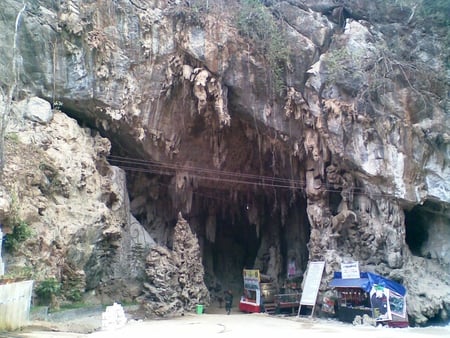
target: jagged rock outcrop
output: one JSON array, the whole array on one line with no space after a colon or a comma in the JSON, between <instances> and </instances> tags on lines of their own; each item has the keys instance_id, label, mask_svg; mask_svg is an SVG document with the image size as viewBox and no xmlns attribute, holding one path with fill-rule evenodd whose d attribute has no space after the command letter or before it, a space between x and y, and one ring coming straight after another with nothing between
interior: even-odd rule
<instances>
[{"instance_id":1,"label":"jagged rock outcrop","mask_svg":"<svg viewBox=\"0 0 450 338\"><path fill-rule=\"evenodd\" d=\"M127 188L134 224L151 234L143 241L163 260L172 255L173 227L181 210L198 239L208 288L215 293L230 287L240 292L242 267L258 267L281 285L285 280L288 263L303 271L309 259L326 261L326 274L320 290L325 291L332 272L339 269L341 261L358 260L362 269L392 278L408 287L409 315L413 324L425 324L431 320L446 321L450 302L449 249L449 207L450 203L448 70L443 57L447 46L428 22L420 21L419 10L391 1L352 0L268 1L263 3L242 1L105 1L69 0L60 4L43 0L24 5L21 1L6 0L0 22L5 42L1 46L2 89L16 88L13 97L16 102L37 94L112 142L110 162L127 169ZM68 255L85 274L86 289L93 289L127 273L118 270L103 273L100 258L115 253L126 263L133 244L121 245L130 233L125 187L112 183L124 173L100 160L100 177L87 185L83 166L75 175L65 168L67 153L52 152L59 158L56 167L68 172L55 185L44 184L39 206L35 198L24 198L22 203L33 205L22 215L40 230L44 219L39 210L50 210L47 194L53 194L62 206L74 195L73 181L80 192L96 187L88 222L84 212L63 239ZM38 140L55 131L39 126L40 117L33 133ZM44 183L55 177L54 163L43 168ZM82 143L87 153L106 140ZM83 224L107 225L105 230L89 231ZM73 144L75 137L58 136L63 144ZM124 288L122 283L107 291L107 297ZM56 211L43 214L55 223ZM47 149L48 141L37 142L38 148ZM76 245L68 245L77 228ZM11 187L6 184L5 198L11 195ZM257 11L261 16L246 15Z\"/></svg>"},{"instance_id":2,"label":"jagged rock outcrop","mask_svg":"<svg viewBox=\"0 0 450 338\"><path fill-rule=\"evenodd\" d=\"M161 246L154 246L150 251L146 259L146 267L147 281L144 285L144 295L141 301L145 310L148 315L166 316L176 314L182 314L186 311L193 311L199 303L207 307L210 303L209 292L204 282L204 270L197 237L192 232L189 225L180 213L178 217L178 221L174 229L173 242L173 251Z\"/></svg>"},{"instance_id":3,"label":"jagged rock outcrop","mask_svg":"<svg viewBox=\"0 0 450 338\"><path fill-rule=\"evenodd\" d=\"M75 120L60 112L51 110L49 102L36 98L28 100L13 106L8 126L5 143L5 164L2 174L3 196L8 202L3 209L2 226L7 236L11 235L17 223L23 223L30 227L31 235L24 243L6 254L7 270L10 274L29 274L38 281L56 277L62 284L62 300L79 301L87 290L95 290L106 303L122 297L131 300L140 294L127 294L131 287L124 289L122 285L116 285L110 280L123 279L125 268L130 279L140 272L128 269L136 263L131 250L137 245L152 246L150 235L138 236L139 232L146 233L141 225L135 226L129 213L124 172L120 169L109 165L105 159L110 150L110 142L88 129L80 127ZM39 107L48 105L46 112L34 109L36 101Z\"/></svg>"}]
</instances>

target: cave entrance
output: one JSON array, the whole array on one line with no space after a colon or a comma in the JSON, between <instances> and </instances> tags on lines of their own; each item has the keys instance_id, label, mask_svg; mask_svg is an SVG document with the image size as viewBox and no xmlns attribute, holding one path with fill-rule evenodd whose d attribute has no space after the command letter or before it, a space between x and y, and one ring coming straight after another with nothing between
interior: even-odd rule
<instances>
[{"instance_id":1,"label":"cave entrance","mask_svg":"<svg viewBox=\"0 0 450 338\"><path fill-rule=\"evenodd\" d=\"M450 224L449 211L447 206L430 201L426 201L423 205L417 205L410 211L405 213L406 242L412 254L429 259L435 259L441 263L446 264L450 263L450 257L448 254L448 239L450 236L450 227L447 225Z\"/></svg>"},{"instance_id":2,"label":"cave entrance","mask_svg":"<svg viewBox=\"0 0 450 338\"><path fill-rule=\"evenodd\" d=\"M290 195L285 192L278 192L276 202L273 195L269 193L265 194L263 189L256 194L241 194L235 199L205 198L208 194L204 193L194 194L191 212L185 217L196 234L202 249L203 263L205 270L205 282L214 298L222 295L224 290L230 289L239 296L243 289L242 269L259 269L261 273L270 277L280 291L282 286L295 280L299 285L308 261L309 253L307 248L310 232L310 228L306 212L306 199L299 197L289 205L281 202L283 194ZM216 196L220 196L220 190L216 190Z\"/></svg>"},{"instance_id":3,"label":"cave entrance","mask_svg":"<svg viewBox=\"0 0 450 338\"><path fill-rule=\"evenodd\" d=\"M211 292L220 294L225 290L230 289L238 292L242 287L242 269L245 267L253 267L257 255L261 240L258 236L256 227L248 222L245 216L245 206L243 206L240 214L234 215L226 212L216 215L216 219L215 238L213 242L204 237L200 236L200 241L204 243L203 248L203 264L205 268L205 281ZM205 233L209 232L205 223Z\"/></svg>"},{"instance_id":4,"label":"cave entrance","mask_svg":"<svg viewBox=\"0 0 450 338\"><path fill-rule=\"evenodd\" d=\"M418 256L422 256L421 249L423 245L428 239L427 222L426 218L427 214L420 206L416 206L410 211L405 213L406 240L406 242L412 254Z\"/></svg>"},{"instance_id":5,"label":"cave entrance","mask_svg":"<svg viewBox=\"0 0 450 338\"><path fill-rule=\"evenodd\" d=\"M290 278L302 278L308 262L309 253L307 246L310 234L310 227L306 211L306 198L296 191L259 187L245 187L235 191L229 186L203 185L194 187L189 194L174 190L174 177L162 176L139 172L127 172L127 181L130 200L130 209L133 215L144 227L158 244L171 248L172 234L180 211L198 238L201 250L205 276L205 282L212 296L221 295L227 289L232 289L237 295L242 292L243 284L242 272L244 268L251 269L258 269L264 274L270 275L280 290L291 272Z\"/></svg>"}]
</instances>

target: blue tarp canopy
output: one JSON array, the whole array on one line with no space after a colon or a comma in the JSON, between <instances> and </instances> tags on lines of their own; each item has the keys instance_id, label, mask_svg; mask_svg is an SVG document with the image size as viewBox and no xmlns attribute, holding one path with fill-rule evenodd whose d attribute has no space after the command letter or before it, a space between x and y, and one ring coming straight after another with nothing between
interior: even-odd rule
<instances>
[{"instance_id":1,"label":"blue tarp canopy","mask_svg":"<svg viewBox=\"0 0 450 338\"><path fill-rule=\"evenodd\" d=\"M406 296L406 289L402 285L398 283L375 274L367 272L360 272L360 278L350 279L342 279L342 275L341 272L335 272L334 277L330 284L330 287L358 287L369 293L373 285L379 285L389 289L393 291L402 296Z\"/></svg>"},{"instance_id":2,"label":"blue tarp canopy","mask_svg":"<svg viewBox=\"0 0 450 338\"><path fill-rule=\"evenodd\" d=\"M361 288L365 289L365 285L369 282L368 278L355 278L345 279L339 278L335 278L330 282L330 287L334 287L353 288Z\"/></svg>"}]
</instances>

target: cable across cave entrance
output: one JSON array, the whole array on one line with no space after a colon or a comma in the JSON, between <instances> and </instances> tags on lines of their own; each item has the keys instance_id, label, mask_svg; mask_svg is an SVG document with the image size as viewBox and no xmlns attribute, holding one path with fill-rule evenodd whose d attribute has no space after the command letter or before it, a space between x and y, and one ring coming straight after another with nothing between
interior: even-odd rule
<instances>
[{"instance_id":1,"label":"cable across cave entrance","mask_svg":"<svg viewBox=\"0 0 450 338\"><path fill-rule=\"evenodd\" d=\"M111 164L119 167L126 171L131 171L148 173L162 175L174 176L178 172L184 172L197 179L204 180L236 184L241 184L259 186L300 190L304 190L305 184L304 180L294 179L288 179L276 177L258 175L234 172L183 165L165 162L158 162L118 156L108 156L108 159Z\"/></svg>"}]
</instances>

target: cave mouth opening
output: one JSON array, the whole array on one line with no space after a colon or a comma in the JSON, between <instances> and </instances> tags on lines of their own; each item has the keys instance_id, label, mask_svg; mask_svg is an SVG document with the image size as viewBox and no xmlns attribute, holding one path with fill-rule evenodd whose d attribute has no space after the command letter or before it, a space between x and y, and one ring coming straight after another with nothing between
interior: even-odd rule
<instances>
[{"instance_id":1,"label":"cave mouth opening","mask_svg":"<svg viewBox=\"0 0 450 338\"><path fill-rule=\"evenodd\" d=\"M427 222L427 214L422 207L419 205L414 207L411 211L405 213L406 244L407 244L412 254L416 256L422 256L422 247L428 239Z\"/></svg>"},{"instance_id":2,"label":"cave mouth opening","mask_svg":"<svg viewBox=\"0 0 450 338\"><path fill-rule=\"evenodd\" d=\"M450 224L449 209L447 205L428 200L421 205L416 206L405 214L406 242L412 253L417 256L429 259L435 259L441 263L448 264L450 261L450 256L448 253L448 240L450 233L450 227L447 225Z\"/></svg>"},{"instance_id":3,"label":"cave mouth opening","mask_svg":"<svg viewBox=\"0 0 450 338\"><path fill-rule=\"evenodd\" d=\"M162 176L139 172L127 172L127 182L130 199L130 211L159 245L171 247L172 235L179 211L188 223L199 242L204 270L204 279L213 300L229 288L238 296L243 290L243 269L259 269L262 274L270 275L279 289L288 279L288 268L294 269L301 278L306 268L309 256L307 245L309 241L310 227L306 209L306 197L285 189L278 190L253 187L234 191L231 186L199 185L194 188L191 195L174 190L174 177ZM189 200L189 208L186 208L186 200Z\"/></svg>"},{"instance_id":4,"label":"cave mouth opening","mask_svg":"<svg viewBox=\"0 0 450 338\"><path fill-rule=\"evenodd\" d=\"M225 290L231 290L237 295L241 295L243 288L243 269L258 269L265 277L270 276L272 282L278 290L291 279L296 278L299 285L307 264L309 255L307 247L310 233L310 228L306 212L306 202L302 197L291 205L283 223L281 208L274 207L273 195L267 194L262 189L253 195L243 194L235 200L214 199L203 197L207 194L199 194L198 202L194 197L191 212L185 217L197 236L202 250L202 261L205 273L205 282L213 299L221 296ZM214 223L214 240L211 240L210 223ZM294 271L294 275L289 277L289 268ZM258 205L258 214L254 210L254 205Z\"/></svg>"},{"instance_id":5,"label":"cave mouth opening","mask_svg":"<svg viewBox=\"0 0 450 338\"><path fill-rule=\"evenodd\" d=\"M235 293L242 289L242 270L245 268L252 268L258 253L258 249L261 243L261 239L258 235L256 226L249 223L245 215L246 209L245 205L240 208L240 213L232 218L231 213L227 212L215 215L216 220L215 237L214 242L210 241L202 234L203 230L208 231L206 226L202 224L200 227L201 231L197 235L202 244L202 258L205 271L205 282L212 295L219 295L224 291L230 289Z\"/></svg>"}]
</instances>

